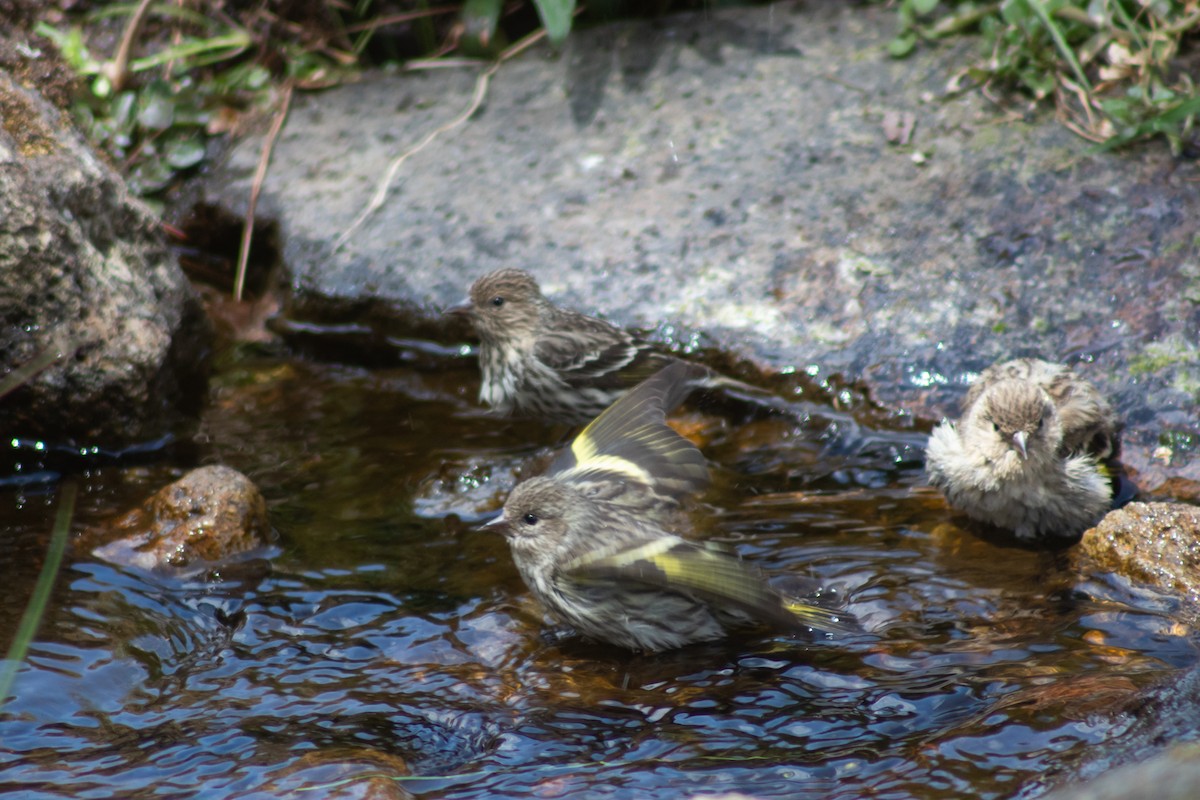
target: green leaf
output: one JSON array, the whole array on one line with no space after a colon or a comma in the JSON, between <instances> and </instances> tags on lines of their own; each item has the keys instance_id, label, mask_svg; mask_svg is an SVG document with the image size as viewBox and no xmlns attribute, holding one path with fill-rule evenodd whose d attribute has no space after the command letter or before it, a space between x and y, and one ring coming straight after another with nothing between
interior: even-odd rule
<instances>
[{"instance_id":1,"label":"green leaf","mask_svg":"<svg viewBox=\"0 0 1200 800\"><path fill-rule=\"evenodd\" d=\"M201 137L197 136L191 136L186 138L175 139L167 143L164 149L164 156L168 164L175 169L180 170L187 169L201 162L207 153Z\"/></svg>"},{"instance_id":2,"label":"green leaf","mask_svg":"<svg viewBox=\"0 0 1200 800\"><path fill-rule=\"evenodd\" d=\"M1060 55L1070 66L1078 83L1086 93L1091 94L1091 85L1074 52L1066 40L1061 28L1051 17L1051 12L1047 7L1045 0L1028 0L1029 5L1052 38Z\"/></svg>"},{"instance_id":3,"label":"green leaf","mask_svg":"<svg viewBox=\"0 0 1200 800\"><path fill-rule=\"evenodd\" d=\"M81 28L75 27L65 32L55 28L43 22L38 22L33 32L50 40L53 45L57 48L65 61L74 69L82 75L95 75L99 70L100 64L92 58L84 43Z\"/></svg>"},{"instance_id":4,"label":"green leaf","mask_svg":"<svg viewBox=\"0 0 1200 800\"><path fill-rule=\"evenodd\" d=\"M174 172L162 158L153 157L144 159L135 166L128 176L129 184L137 194L144 195L156 192L167 187L174 176Z\"/></svg>"},{"instance_id":5,"label":"green leaf","mask_svg":"<svg viewBox=\"0 0 1200 800\"><path fill-rule=\"evenodd\" d=\"M1022 83L1033 92L1036 97L1040 98L1048 96L1055 90L1055 77L1047 72L1034 68L1022 69L1019 76Z\"/></svg>"},{"instance_id":6,"label":"green leaf","mask_svg":"<svg viewBox=\"0 0 1200 800\"><path fill-rule=\"evenodd\" d=\"M154 92L148 92L143 95L138 114L137 119L140 126L149 130L161 131L169 129L173 125L175 106L174 99L169 96Z\"/></svg>"},{"instance_id":7,"label":"green leaf","mask_svg":"<svg viewBox=\"0 0 1200 800\"><path fill-rule=\"evenodd\" d=\"M571 29L573 15L575 7L575 0L533 0L543 25L551 42L557 45L563 42Z\"/></svg>"},{"instance_id":8,"label":"green leaf","mask_svg":"<svg viewBox=\"0 0 1200 800\"><path fill-rule=\"evenodd\" d=\"M116 95L111 102L109 116L116 128L130 128L135 120L135 109L137 102L137 96L135 92L127 90Z\"/></svg>"},{"instance_id":9,"label":"green leaf","mask_svg":"<svg viewBox=\"0 0 1200 800\"><path fill-rule=\"evenodd\" d=\"M1130 100L1120 97L1103 98L1099 102L1102 111L1108 116L1118 118L1127 116L1132 108L1132 104Z\"/></svg>"},{"instance_id":10,"label":"green leaf","mask_svg":"<svg viewBox=\"0 0 1200 800\"><path fill-rule=\"evenodd\" d=\"M466 0L460 13L460 18L464 29L462 41L466 51L485 54L495 51L497 26L504 0Z\"/></svg>"},{"instance_id":11,"label":"green leaf","mask_svg":"<svg viewBox=\"0 0 1200 800\"><path fill-rule=\"evenodd\" d=\"M93 80L91 86L92 94L96 97L102 99L108 98L112 92L112 84L110 80L106 75L98 74Z\"/></svg>"},{"instance_id":12,"label":"green leaf","mask_svg":"<svg viewBox=\"0 0 1200 800\"><path fill-rule=\"evenodd\" d=\"M907 56L914 50L917 40L915 33L907 32L898 36L889 42L887 49L889 55L894 58L902 58Z\"/></svg>"},{"instance_id":13,"label":"green leaf","mask_svg":"<svg viewBox=\"0 0 1200 800\"><path fill-rule=\"evenodd\" d=\"M1029 20L1033 13L1025 0L1004 0L1001 5L1000 10L1000 14L1005 23L1015 26L1019 25Z\"/></svg>"},{"instance_id":14,"label":"green leaf","mask_svg":"<svg viewBox=\"0 0 1200 800\"><path fill-rule=\"evenodd\" d=\"M212 29L219 25L218 21L212 17L186 8L169 3L153 4L149 10L153 16L173 18L205 28ZM110 4L91 11L87 14L87 20L92 21L115 17L132 16L139 4L138 2Z\"/></svg>"},{"instance_id":15,"label":"green leaf","mask_svg":"<svg viewBox=\"0 0 1200 800\"><path fill-rule=\"evenodd\" d=\"M199 105L199 99L191 96L182 96L177 98L175 107L174 122L173 126L177 129L187 127L204 127L212 120L212 112Z\"/></svg>"},{"instance_id":16,"label":"green leaf","mask_svg":"<svg viewBox=\"0 0 1200 800\"><path fill-rule=\"evenodd\" d=\"M932 12L938 4L939 0L912 0L912 4L914 9L918 15L926 15Z\"/></svg>"}]
</instances>

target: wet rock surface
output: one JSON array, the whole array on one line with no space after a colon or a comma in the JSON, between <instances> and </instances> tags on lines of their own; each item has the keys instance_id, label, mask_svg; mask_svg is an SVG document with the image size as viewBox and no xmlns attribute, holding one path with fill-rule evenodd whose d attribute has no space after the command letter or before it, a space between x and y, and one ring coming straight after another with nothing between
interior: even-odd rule
<instances>
[{"instance_id":1,"label":"wet rock surface","mask_svg":"<svg viewBox=\"0 0 1200 800\"><path fill-rule=\"evenodd\" d=\"M149 570L179 569L215 563L263 545L268 540L269 528L265 501L253 482L236 470L223 466L205 466L192 471L160 490L141 507L133 509L117 518L103 528L89 531L84 540L94 548L94 555L108 561ZM95 546L101 539L107 543Z\"/></svg>"},{"instance_id":2,"label":"wet rock surface","mask_svg":"<svg viewBox=\"0 0 1200 800\"><path fill-rule=\"evenodd\" d=\"M615 24L573 34L562 55L536 49L502 66L489 84L483 109L399 165L384 204L336 248L397 156L468 107L478 74L446 70L370 76L359 84L299 99L278 143L258 210L260 218L277 221L296 296L290 314L299 319L365 323L403 333L427 326L482 273L505 265L529 268L554 299L627 325L652 328L668 343L710 345L772 373L794 368L836 385L856 384L894 416L892 424L924 426L955 410L966 385L978 370L1002 358L1031 354L1070 363L1109 396L1127 424L1124 455L1142 489L1200 497L1197 398L1200 387L1200 262L1191 220L1200 210L1191 164L1174 160L1159 143L1123 154L1096 154L1047 114L1019 117L972 92L949 97L945 86L964 54L930 47L901 62L884 53L895 22L889 10L808 2ZM262 142L242 142L207 183L207 201L241 215ZM889 145L885 122L897 113L916 116L911 145Z\"/></svg>"},{"instance_id":3,"label":"wet rock surface","mask_svg":"<svg viewBox=\"0 0 1200 800\"><path fill-rule=\"evenodd\" d=\"M1200 508L1186 504L1146 503L1137 502L1109 513L1095 528L1087 532L1072 553L1076 568L1088 573L1111 572L1123 576L1135 584L1178 595L1185 604L1185 613L1194 618L1200 613Z\"/></svg>"},{"instance_id":4,"label":"wet rock surface","mask_svg":"<svg viewBox=\"0 0 1200 800\"><path fill-rule=\"evenodd\" d=\"M0 371L10 374L21 367L45 367L0 401L0 432L9 438L44 438L55 443L118 446L162 436L192 414L203 400L207 327L200 306L165 241L156 218L141 202L129 196L122 179L93 153L70 124L69 118L31 87L45 83L48 92L61 93L63 88L54 82L54 63L43 64L36 46L0 37L0 322Z\"/></svg>"},{"instance_id":5,"label":"wet rock surface","mask_svg":"<svg viewBox=\"0 0 1200 800\"><path fill-rule=\"evenodd\" d=\"M1055 783L1064 787L1044 796L1049 800L1139 800L1146 798L1177 800L1196 797L1200 791L1200 748L1196 743L1196 705L1200 700L1200 672L1192 668L1177 680L1165 682L1147 693L1143 701L1133 708L1127 707L1122 712L1129 722L1130 729L1118 743L1107 744L1096 749L1084 765Z\"/></svg>"},{"instance_id":6,"label":"wet rock surface","mask_svg":"<svg viewBox=\"0 0 1200 800\"><path fill-rule=\"evenodd\" d=\"M1117 770L1085 785L1051 793L1045 796L1047 800L1190 800L1200 795L1200 746L1193 744L1175 745L1164 753L1145 762Z\"/></svg>"}]
</instances>

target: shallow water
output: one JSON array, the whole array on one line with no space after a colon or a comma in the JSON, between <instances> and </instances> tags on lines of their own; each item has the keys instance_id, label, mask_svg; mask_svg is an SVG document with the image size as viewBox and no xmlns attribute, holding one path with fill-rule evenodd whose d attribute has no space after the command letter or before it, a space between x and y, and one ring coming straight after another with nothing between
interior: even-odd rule
<instances>
[{"instance_id":1,"label":"shallow water","mask_svg":"<svg viewBox=\"0 0 1200 800\"><path fill-rule=\"evenodd\" d=\"M31 797L454 797L677 797L734 790L765 798L996 798L1033 795L1097 744L1121 737L1131 721L1122 708L1145 688L1198 660L1194 644L1172 618L1173 603L1113 578L1078 580L1057 556L989 545L955 528L937 497L923 489L916 433L865 427L825 406L797 403L798 417L729 418L692 410L680 417L713 462L716 485L695 510L696 536L724 540L790 588L801 584L852 610L874 635L810 641L761 634L651 657L630 655L570 638L555 644L511 563L504 541L473 526L563 433L491 418L476 409L471 363L418 353L405 368L361 369L263 354L224 367L195 442L134 465L105 464L83 473L75 530L132 505L197 463L226 463L253 477L268 499L277 539L255 557L206 574L167 578L109 565L79 551L68 555L45 620L0 720L0 787ZM33 484L0 491L0 522L6 531L0 571L9 588L0 604L0 635L10 640L39 569L54 510L53 488Z\"/></svg>"}]
</instances>

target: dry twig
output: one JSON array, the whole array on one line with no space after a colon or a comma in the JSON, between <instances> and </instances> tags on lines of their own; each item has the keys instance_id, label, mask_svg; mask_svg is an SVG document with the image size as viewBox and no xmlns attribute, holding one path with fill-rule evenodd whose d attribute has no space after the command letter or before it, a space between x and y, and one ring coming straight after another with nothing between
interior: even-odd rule
<instances>
[{"instance_id":1,"label":"dry twig","mask_svg":"<svg viewBox=\"0 0 1200 800\"><path fill-rule=\"evenodd\" d=\"M292 81L284 83L280 106L276 114L266 138L253 181L241 239L235 276L234 299L240 302L242 297L253 231L257 201L260 193L275 141L287 116L293 89Z\"/></svg>"},{"instance_id":2,"label":"dry twig","mask_svg":"<svg viewBox=\"0 0 1200 800\"><path fill-rule=\"evenodd\" d=\"M113 92L118 92L124 87L129 75L128 64L133 43L141 27L152 0L142 0L132 15L126 27L114 59L106 67L107 76L111 85Z\"/></svg>"},{"instance_id":3,"label":"dry twig","mask_svg":"<svg viewBox=\"0 0 1200 800\"><path fill-rule=\"evenodd\" d=\"M485 98L490 80L504 62L514 57L545 36L545 29L540 29L507 49L481 72L476 81L475 91L466 109L453 119L430 132L413 147L397 156L390 165L370 201L350 225L333 243L333 252L338 251L365 220L382 206L395 175L405 161L432 143L438 136L463 124L480 108ZM410 64L410 68L424 68L415 66ZM441 62L436 66L445 66Z\"/></svg>"}]
</instances>

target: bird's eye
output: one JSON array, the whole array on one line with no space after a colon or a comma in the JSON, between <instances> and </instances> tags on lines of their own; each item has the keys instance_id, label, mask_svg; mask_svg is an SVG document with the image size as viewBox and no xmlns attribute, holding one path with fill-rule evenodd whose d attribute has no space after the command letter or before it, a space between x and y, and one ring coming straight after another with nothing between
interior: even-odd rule
<instances>
[{"instance_id":1,"label":"bird's eye","mask_svg":"<svg viewBox=\"0 0 1200 800\"><path fill-rule=\"evenodd\" d=\"M539 517L532 513L527 513L522 517L523 522L527 525L532 526L536 525L539 521Z\"/></svg>"},{"instance_id":2,"label":"bird's eye","mask_svg":"<svg viewBox=\"0 0 1200 800\"><path fill-rule=\"evenodd\" d=\"M995 432L999 432L1000 428L1001 427L997 424L999 423L992 422L992 427Z\"/></svg>"},{"instance_id":3,"label":"bird's eye","mask_svg":"<svg viewBox=\"0 0 1200 800\"><path fill-rule=\"evenodd\" d=\"M504 297L500 296L496 296L491 299L491 304L495 307L500 307L504 305L505 301Z\"/></svg>"},{"instance_id":4,"label":"bird's eye","mask_svg":"<svg viewBox=\"0 0 1200 800\"><path fill-rule=\"evenodd\" d=\"M1038 422L1037 423L1037 430L1042 430L1044 426L1044 418L1039 418Z\"/></svg>"}]
</instances>

